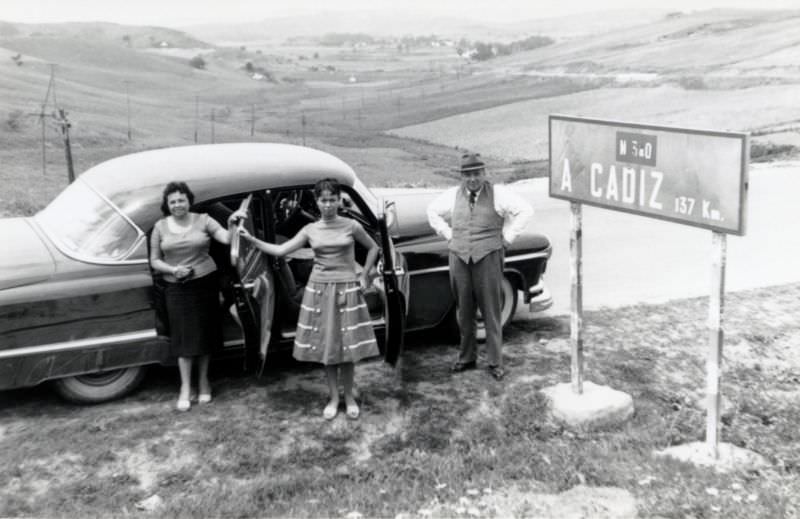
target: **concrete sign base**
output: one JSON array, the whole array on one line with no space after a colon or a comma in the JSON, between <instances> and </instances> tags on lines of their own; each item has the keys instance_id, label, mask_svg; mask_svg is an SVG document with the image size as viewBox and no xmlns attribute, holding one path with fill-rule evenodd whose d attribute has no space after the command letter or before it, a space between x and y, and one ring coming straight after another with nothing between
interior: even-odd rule
<instances>
[{"instance_id":1,"label":"concrete sign base","mask_svg":"<svg viewBox=\"0 0 800 519\"><path fill-rule=\"evenodd\" d=\"M577 430L585 430L619 424L630 418L634 412L633 400L629 394L596 384L587 381L583 383L583 394L574 393L570 383L559 384L545 388L542 391L551 403L551 413L556 420L569 428Z\"/></svg>"},{"instance_id":2,"label":"concrete sign base","mask_svg":"<svg viewBox=\"0 0 800 519\"><path fill-rule=\"evenodd\" d=\"M653 452L656 457L666 457L700 466L712 467L719 472L726 472L745 469L754 469L767 467L771 464L762 456L752 451L738 447L728 443L718 443L718 450L719 457L715 459L707 442L693 442Z\"/></svg>"}]
</instances>

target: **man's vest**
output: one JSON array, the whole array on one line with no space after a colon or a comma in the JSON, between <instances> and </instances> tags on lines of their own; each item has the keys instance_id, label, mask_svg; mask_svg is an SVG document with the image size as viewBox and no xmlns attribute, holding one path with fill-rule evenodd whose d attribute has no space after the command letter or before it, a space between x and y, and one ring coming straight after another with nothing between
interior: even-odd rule
<instances>
[{"instance_id":1,"label":"man's vest","mask_svg":"<svg viewBox=\"0 0 800 519\"><path fill-rule=\"evenodd\" d=\"M475 203L474 207L470 208L468 191L462 187L457 190L451 222L452 236L449 246L450 250L466 263L479 261L488 254L503 247L502 234L504 219L495 211L493 187L489 182L485 182Z\"/></svg>"}]
</instances>

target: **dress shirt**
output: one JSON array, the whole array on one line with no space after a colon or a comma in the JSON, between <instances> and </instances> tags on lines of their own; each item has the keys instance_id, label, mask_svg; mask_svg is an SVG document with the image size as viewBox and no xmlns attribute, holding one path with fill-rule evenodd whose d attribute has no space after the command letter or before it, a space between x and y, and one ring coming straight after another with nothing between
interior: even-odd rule
<instances>
[{"instance_id":1,"label":"dress shirt","mask_svg":"<svg viewBox=\"0 0 800 519\"><path fill-rule=\"evenodd\" d=\"M525 228L533 215L533 209L529 204L513 192L509 187L502 185L493 185L494 197L494 208L497 214L504 219L502 234L504 242L511 244ZM465 189L468 197L468 191L462 184L446 190L430 203L427 209L427 213L429 224L437 234L450 241L452 237L452 213L455 205L456 195L459 189ZM477 197L486 196L482 187L478 192Z\"/></svg>"}]
</instances>

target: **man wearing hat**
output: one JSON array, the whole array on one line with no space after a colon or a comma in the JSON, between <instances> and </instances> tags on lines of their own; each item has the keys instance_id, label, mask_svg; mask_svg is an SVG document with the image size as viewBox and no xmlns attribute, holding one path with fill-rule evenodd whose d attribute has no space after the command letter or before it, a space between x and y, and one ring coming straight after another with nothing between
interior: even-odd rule
<instances>
[{"instance_id":1,"label":"man wearing hat","mask_svg":"<svg viewBox=\"0 0 800 519\"><path fill-rule=\"evenodd\" d=\"M464 153L461 158L460 172L462 180L461 185L446 190L429 205L427 213L430 226L448 241L451 288L458 308L457 317L461 335L459 357L450 369L455 373L477 368L476 321L476 309L480 309L485 323L489 373L499 381L505 376L501 354L502 340L501 320L503 271L505 250L525 228L533 213L531 206L505 186L492 184L486 179L485 165L478 153Z\"/></svg>"}]
</instances>

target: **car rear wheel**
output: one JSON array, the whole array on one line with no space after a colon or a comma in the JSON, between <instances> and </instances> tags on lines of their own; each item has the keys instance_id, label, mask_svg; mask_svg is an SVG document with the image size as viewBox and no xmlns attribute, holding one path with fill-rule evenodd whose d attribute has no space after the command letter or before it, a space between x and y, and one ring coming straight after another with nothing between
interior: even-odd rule
<instances>
[{"instance_id":1,"label":"car rear wheel","mask_svg":"<svg viewBox=\"0 0 800 519\"><path fill-rule=\"evenodd\" d=\"M119 398L132 392L143 380L146 370L145 365L132 367L56 379L53 384L57 393L68 401L85 404L99 403Z\"/></svg>"}]
</instances>

